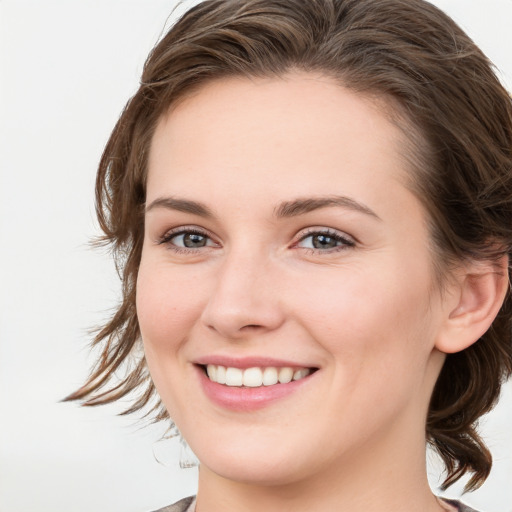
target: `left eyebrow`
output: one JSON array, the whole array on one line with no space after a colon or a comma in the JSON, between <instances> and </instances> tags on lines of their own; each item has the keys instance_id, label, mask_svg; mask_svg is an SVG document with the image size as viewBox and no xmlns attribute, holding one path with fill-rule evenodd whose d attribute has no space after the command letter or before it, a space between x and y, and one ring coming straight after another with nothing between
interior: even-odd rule
<instances>
[{"instance_id":1,"label":"left eyebrow","mask_svg":"<svg viewBox=\"0 0 512 512\"><path fill-rule=\"evenodd\" d=\"M290 201L284 202L274 209L274 213L277 218L292 217L302 215L318 209L329 207L340 207L355 211L375 218L379 220L382 220L375 212L365 205L347 196L342 196L337 195L333 196L329 196L306 198L300 198Z\"/></svg>"}]
</instances>

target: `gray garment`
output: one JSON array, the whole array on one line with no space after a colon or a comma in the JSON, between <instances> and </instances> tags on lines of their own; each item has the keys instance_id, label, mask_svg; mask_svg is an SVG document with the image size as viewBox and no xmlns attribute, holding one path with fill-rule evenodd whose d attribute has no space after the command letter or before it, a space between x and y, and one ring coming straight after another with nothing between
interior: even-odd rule
<instances>
[{"instance_id":1,"label":"gray garment","mask_svg":"<svg viewBox=\"0 0 512 512\"><path fill-rule=\"evenodd\" d=\"M155 512L195 512L195 498L193 495L192 497L188 497L181 500L172 505L159 509Z\"/></svg>"},{"instance_id":2,"label":"gray garment","mask_svg":"<svg viewBox=\"0 0 512 512\"><path fill-rule=\"evenodd\" d=\"M443 497L443 501L455 507L460 512L477 512L476 510L456 500L452 500L444 498Z\"/></svg>"},{"instance_id":3,"label":"gray garment","mask_svg":"<svg viewBox=\"0 0 512 512\"><path fill-rule=\"evenodd\" d=\"M188 497L172 505L162 508L154 512L195 512L195 497ZM458 512L478 512L468 506L461 503L455 500L444 499L445 502L457 508Z\"/></svg>"}]
</instances>

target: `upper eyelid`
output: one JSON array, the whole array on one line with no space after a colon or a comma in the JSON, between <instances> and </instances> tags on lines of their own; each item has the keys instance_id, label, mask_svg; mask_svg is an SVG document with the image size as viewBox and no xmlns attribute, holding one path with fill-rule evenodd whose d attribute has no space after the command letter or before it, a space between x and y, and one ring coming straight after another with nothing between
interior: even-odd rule
<instances>
[{"instance_id":1,"label":"upper eyelid","mask_svg":"<svg viewBox=\"0 0 512 512\"><path fill-rule=\"evenodd\" d=\"M186 225L182 226L176 226L178 227L168 229L165 234L177 234L189 232L195 232L203 234L210 236L210 232L206 229L198 226L192 225Z\"/></svg>"}]
</instances>

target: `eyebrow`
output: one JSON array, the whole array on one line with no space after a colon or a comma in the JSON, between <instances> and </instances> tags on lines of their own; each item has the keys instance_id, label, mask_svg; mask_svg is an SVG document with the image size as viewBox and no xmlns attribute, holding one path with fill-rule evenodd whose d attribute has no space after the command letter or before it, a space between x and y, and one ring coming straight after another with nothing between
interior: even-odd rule
<instances>
[{"instance_id":1,"label":"eyebrow","mask_svg":"<svg viewBox=\"0 0 512 512\"><path fill-rule=\"evenodd\" d=\"M163 198L158 198L151 202L145 209L146 213L156 208L162 208L179 211L196 215L207 218L212 218L214 213L204 204L194 201L172 197L161 197Z\"/></svg>"},{"instance_id":2,"label":"eyebrow","mask_svg":"<svg viewBox=\"0 0 512 512\"><path fill-rule=\"evenodd\" d=\"M298 216L320 209L330 207L340 207L355 211L375 218L381 221L381 219L375 212L365 205L349 197L345 196L333 195L335 196L327 196L308 198L300 198L290 201L286 201L274 208L274 215L278 218L286 218ZM145 209L146 213L156 208L161 208L179 211L196 215L206 218L214 218L214 214L209 207L202 203L195 201L173 197L163 197L153 200Z\"/></svg>"},{"instance_id":3,"label":"eyebrow","mask_svg":"<svg viewBox=\"0 0 512 512\"><path fill-rule=\"evenodd\" d=\"M365 205L358 202L350 197L335 195L333 196L307 198L299 198L292 201L284 202L275 209L275 214L278 218L299 216L321 208L332 207L342 207L348 209L382 220L375 212Z\"/></svg>"}]
</instances>

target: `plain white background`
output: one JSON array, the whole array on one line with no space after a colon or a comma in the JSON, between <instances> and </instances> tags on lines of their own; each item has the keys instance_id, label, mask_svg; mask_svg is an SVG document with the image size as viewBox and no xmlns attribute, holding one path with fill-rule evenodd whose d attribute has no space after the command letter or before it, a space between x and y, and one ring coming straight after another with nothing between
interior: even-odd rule
<instances>
[{"instance_id":1,"label":"plain white background","mask_svg":"<svg viewBox=\"0 0 512 512\"><path fill-rule=\"evenodd\" d=\"M142 428L131 419L117 417L118 405L86 410L58 401L84 381L92 358L88 355L89 328L102 322L119 299L119 282L107 253L89 249L88 240L98 233L94 218L93 193L95 171L103 146L126 100L136 89L144 58L160 36L176 1L167 0L0 0L0 152L1 158L0 209L0 512L144 512L194 493L197 470L180 470L178 464L180 449L178 442L156 443L163 429L156 427ZM434 2L458 20L501 70L506 84L512 91L512 0L438 0ZM483 430L495 457L495 469L483 489L463 499L484 512L512 512L512 383L508 383L500 406L484 421ZM437 481L435 460L431 467L433 486ZM457 497L461 490L459 485L446 494Z\"/></svg>"}]
</instances>

